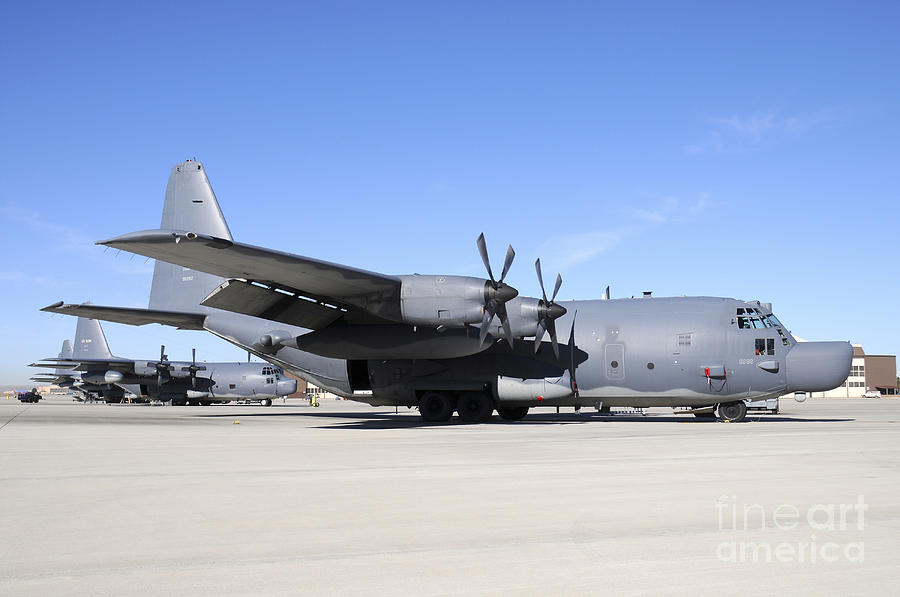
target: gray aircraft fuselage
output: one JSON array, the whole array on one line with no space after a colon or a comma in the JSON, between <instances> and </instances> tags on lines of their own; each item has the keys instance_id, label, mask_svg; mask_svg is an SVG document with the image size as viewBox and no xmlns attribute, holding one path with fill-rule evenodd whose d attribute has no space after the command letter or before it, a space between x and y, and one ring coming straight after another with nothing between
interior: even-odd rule
<instances>
[{"instance_id":1,"label":"gray aircraft fuselage","mask_svg":"<svg viewBox=\"0 0 900 597\"><path fill-rule=\"evenodd\" d=\"M845 342L797 342L779 321L776 325L759 303L712 297L671 297L561 302L568 312L556 322L561 330L570 330L574 318L577 392L571 391L566 372L571 355L564 345L557 361L545 340L538 355L534 355L532 341L519 341L512 350L501 340L480 354L451 359L370 359L348 360L323 357L286 346L267 354L256 341L274 328L290 327L255 318L224 312L211 312L206 318L204 328L336 394L374 405L414 405L423 391L465 391L489 388L499 402L527 406L580 406L601 403L607 406L705 406L736 400L775 396L796 391L814 391L836 387L846 378L853 349ZM530 398L517 388L506 396L498 387L498 377L533 380L547 379L549 391ZM306 330L294 328L291 334L302 335ZM738 317L738 309L754 313ZM745 322L759 327L738 327Z\"/></svg>"},{"instance_id":2,"label":"gray aircraft fuselage","mask_svg":"<svg viewBox=\"0 0 900 597\"><path fill-rule=\"evenodd\" d=\"M448 275L387 275L234 241L202 164L189 160L172 168L166 191L160 228L127 234L98 243L156 259L149 309L54 304L44 310L134 324L161 323L185 329L204 329L335 394L374 405L419 406L425 420L442 421L455 409L465 421L482 421L495 408L504 418L516 419L531 406L638 406L740 407L720 415L727 420L743 419L743 400L830 389L839 385L848 375L853 351L848 342L797 342L765 303L710 297L645 298L554 302L562 281L560 276L548 300L539 262L535 263L542 298L525 297L503 282L516 253L509 247L499 280L494 280L483 235L476 241L490 279Z\"/></svg>"}]
</instances>

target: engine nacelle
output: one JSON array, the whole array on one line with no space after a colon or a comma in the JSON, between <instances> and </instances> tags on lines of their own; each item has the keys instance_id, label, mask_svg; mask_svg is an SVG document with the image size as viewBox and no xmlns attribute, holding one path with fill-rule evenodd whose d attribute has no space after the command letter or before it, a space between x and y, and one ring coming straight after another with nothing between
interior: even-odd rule
<instances>
[{"instance_id":1,"label":"engine nacelle","mask_svg":"<svg viewBox=\"0 0 900 597\"><path fill-rule=\"evenodd\" d=\"M481 322L484 314L484 308L490 283L482 278L455 276L411 275L401 276L402 282L400 300L402 317L404 322L416 325L458 327Z\"/></svg>"},{"instance_id":2,"label":"engine nacelle","mask_svg":"<svg viewBox=\"0 0 900 597\"><path fill-rule=\"evenodd\" d=\"M528 297L517 297L507 303L507 310L513 337L520 338L534 337L537 332L537 328L540 317L539 304L539 299ZM499 322L492 322L495 329Z\"/></svg>"}]
</instances>

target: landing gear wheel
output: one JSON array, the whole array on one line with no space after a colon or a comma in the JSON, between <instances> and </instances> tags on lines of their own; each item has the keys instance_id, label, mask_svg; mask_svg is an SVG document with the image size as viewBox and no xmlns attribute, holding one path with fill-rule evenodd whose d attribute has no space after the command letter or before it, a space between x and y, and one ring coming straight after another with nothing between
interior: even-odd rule
<instances>
[{"instance_id":1,"label":"landing gear wheel","mask_svg":"<svg viewBox=\"0 0 900 597\"><path fill-rule=\"evenodd\" d=\"M262 399L260 402L261 405L267 407L272 405L272 400L267 398L266 399Z\"/></svg>"},{"instance_id":2,"label":"landing gear wheel","mask_svg":"<svg viewBox=\"0 0 900 597\"><path fill-rule=\"evenodd\" d=\"M487 394L483 392L465 392L460 395L457 404L457 411L462 421L469 423L481 423L489 420L494 410L494 406L492 398Z\"/></svg>"},{"instance_id":3,"label":"landing gear wheel","mask_svg":"<svg viewBox=\"0 0 900 597\"><path fill-rule=\"evenodd\" d=\"M529 410L529 407L522 406L522 407L509 406L507 407L498 407L497 411L501 418L508 421L515 421L523 419L527 414Z\"/></svg>"},{"instance_id":4,"label":"landing gear wheel","mask_svg":"<svg viewBox=\"0 0 900 597\"><path fill-rule=\"evenodd\" d=\"M419 404L419 409L422 419L427 422L444 422L449 420L453 413L454 405L451 397L446 394L437 392L427 392L421 398Z\"/></svg>"},{"instance_id":5,"label":"landing gear wheel","mask_svg":"<svg viewBox=\"0 0 900 597\"><path fill-rule=\"evenodd\" d=\"M718 406L718 417L720 421L735 422L740 422L744 420L747 411L746 404L742 401L738 401L721 404Z\"/></svg>"}]
</instances>

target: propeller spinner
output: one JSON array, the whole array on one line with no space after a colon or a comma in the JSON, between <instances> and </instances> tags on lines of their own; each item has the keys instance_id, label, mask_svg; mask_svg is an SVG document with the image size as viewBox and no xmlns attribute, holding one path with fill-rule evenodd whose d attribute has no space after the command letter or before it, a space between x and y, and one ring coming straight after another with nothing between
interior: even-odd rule
<instances>
[{"instance_id":1,"label":"propeller spinner","mask_svg":"<svg viewBox=\"0 0 900 597\"><path fill-rule=\"evenodd\" d=\"M544 333L545 331L549 333L551 340L552 347L555 357L559 360L559 351L558 342L555 324L555 320L567 313L565 308L554 302L562 283L562 277L558 273L553 292L550 299L548 300L543 281L540 259L536 259L535 267L543 298L539 301L538 310L539 317L537 329L535 336L535 354L539 351Z\"/></svg>"},{"instance_id":2,"label":"propeller spinner","mask_svg":"<svg viewBox=\"0 0 900 597\"><path fill-rule=\"evenodd\" d=\"M483 346L491 322L496 314L499 318L505 337L511 348L513 347L513 341L512 332L506 309L506 302L516 297L519 293L516 289L503 282L511 266L515 256L515 252L510 244L507 250L502 271L499 280L495 280L492 271L483 232L477 239L477 245L490 280L489 284L485 284L485 300L484 315L480 330L480 341Z\"/></svg>"}]
</instances>

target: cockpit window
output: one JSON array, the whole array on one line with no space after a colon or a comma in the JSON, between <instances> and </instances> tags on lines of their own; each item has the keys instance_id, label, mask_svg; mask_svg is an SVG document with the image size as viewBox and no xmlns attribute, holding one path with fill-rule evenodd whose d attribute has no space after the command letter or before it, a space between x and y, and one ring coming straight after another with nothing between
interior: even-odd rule
<instances>
[{"instance_id":1,"label":"cockpit window","mask_svg":"<svg viewBox=\"0 0 900 597\"><path fill-rule=\"evenodd\" d=\"M773 326L766 317L760 311L749 308L737 308L736 313L736 321L738 329L764 329Z\"/></svg>"}]
</instances>

